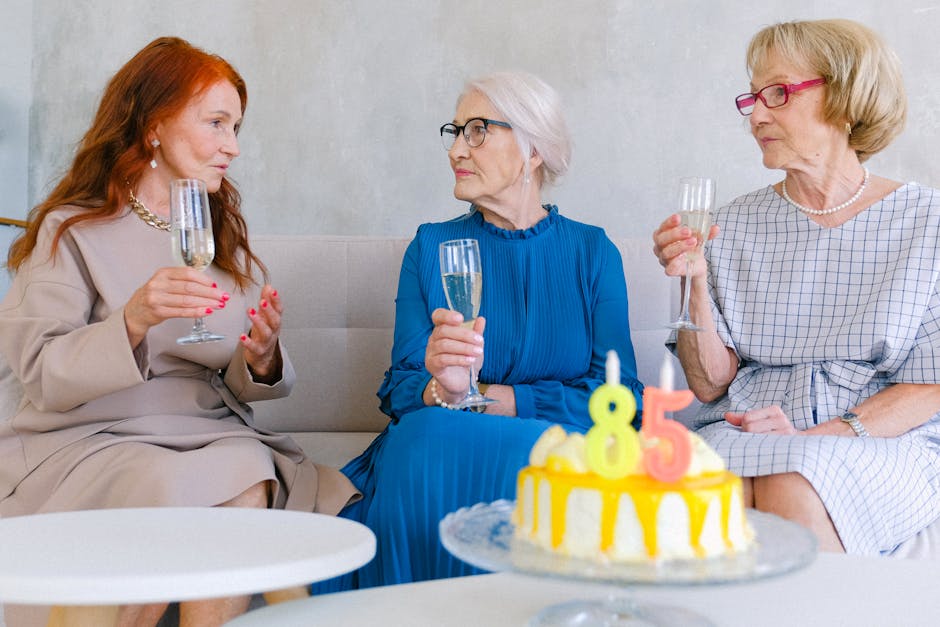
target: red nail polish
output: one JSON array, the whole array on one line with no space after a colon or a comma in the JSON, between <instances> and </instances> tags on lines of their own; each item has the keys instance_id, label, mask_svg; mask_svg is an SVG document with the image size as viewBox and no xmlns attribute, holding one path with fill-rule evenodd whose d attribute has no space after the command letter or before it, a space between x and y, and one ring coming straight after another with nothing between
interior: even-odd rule
<instances>
[{"instance_id":1,"label":"red nail polish","mask_svg":"<svg viewBox=\"0 0 940 627\"><path fill-rule=\"evenodd\" d=\"M272 296L277 297L278 295L277 289L272 292Z\"/></svg>"},{"instance_id":2,"label":"red nail polish","mask_svg":"<svg viewBox=\"0 0 940 627\"><path fill-rule=\"evenodd\" d=\"M250 308L252 309L249 309L249 316L254 316L258 313L257 312L254 308Z\"/></svg>"},{"instance_id":3,"label":"red nail polish","mask_svg":"<svg viewBox=\"0 0 940 627\"><path fill-rule=\"evenodd\" d=\"M217 283L213 282L212 284L212 288L217 288Z\"/></svg>"},{"instance_id":4,"label":"red nail polish","mask_svg":"<svg viewBox=\"0 0 940 627\"><path fill-rule=\"evenodd\" d=\"M266 300L262 300L261 303L261 307L263 308L267 308L268 304Z\"/></svg>"},{"instance_id":5,"label":"red nail polish","mask_svg":"<svg viewBox=\"0 0 940 627\"><path fill-rule=\"evenodd\" d=\"M222 296L222 300L225 301L229 300L230 299L230 295L226 292L224 292Z\"/></svg>"},{"instance_id":6,"label":"red nail polish","mask_svg":"<svg viewBox=\"0 0 940 627\"><path fill-rule=\"evenodd\" d=\"M213 309L208 307L207 307L205 311L206 314L211 314L213 311Z\"/></svg>"},{"instance_id":7,"label":"red nail polish","mask_svg":"<svg viewBox=\"0 0 940 627\"><path fill-rule=\"evenodd\" d=\"M244 342L247 341L247 335L243 334L240 337L240 341Z\"/></svg>"},{"instance_id":8,"label":"red nail polish","mask_svg":"<svg viewBox=\"0 0 940 627\"><path fill-rule=\"evenodd\" d=\"M218 307L220 309L225 307L225 302L224 300L219 302Z\"/></svg>"}]
</instances>

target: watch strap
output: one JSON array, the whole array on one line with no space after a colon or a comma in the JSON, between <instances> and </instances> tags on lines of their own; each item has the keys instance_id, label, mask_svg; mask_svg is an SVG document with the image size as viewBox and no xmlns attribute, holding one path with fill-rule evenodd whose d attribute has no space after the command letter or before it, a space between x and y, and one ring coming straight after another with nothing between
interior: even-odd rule
<instances>
[{"instance_id":1,"label":"watch strap","mask_svg":"<svg viewBox=\"0 0 940 627\"><path fill-rule=\"evenodd\" d=\"M870 435L861 422L858 415L850 411L847 411L839 417L844 422L849 425L858 437L869 437Z\"/></svg>"}]
</instances>

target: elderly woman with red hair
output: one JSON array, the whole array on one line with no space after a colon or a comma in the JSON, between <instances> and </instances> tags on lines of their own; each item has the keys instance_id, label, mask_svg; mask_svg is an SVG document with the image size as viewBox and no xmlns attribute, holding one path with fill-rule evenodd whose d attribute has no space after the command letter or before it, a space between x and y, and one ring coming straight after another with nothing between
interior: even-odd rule
<instances>
[{"instance_id":1,"label":"elderly woman with red hair","mask_svg":"<svg viewBox=\"0 0 940 627\"><path fill-rule=\"evenodd\" d=\"M8 264L16 276L0 310L0 350L23 386L26 404L0 428L0 517L80 509L162 506L228 506L285 508L336 514L357 492L337 470L315 465L289 437L256 430L247 402L285 396L293 383L294 371L278 339L283 305L275 289L261 281L266 269L250 248L237 190L227 178L227 168L239 154L238 132L248 98L244 81L228 62L174 37L152 41L117 72L106 88L94 121L82 140L69 171L45 201L32 210L26 232L10 249ZM214 262L203 272L177 265L172 256L168 221L171 179L200 178L208 189L216 247ZM248 598L181 603L181 624L219 625L247 608ZM208 315L225 340L192 346L176 344L195 318ZM124 607L121 624L156 624L165 606Z\"/></svg>"}]
</instances>

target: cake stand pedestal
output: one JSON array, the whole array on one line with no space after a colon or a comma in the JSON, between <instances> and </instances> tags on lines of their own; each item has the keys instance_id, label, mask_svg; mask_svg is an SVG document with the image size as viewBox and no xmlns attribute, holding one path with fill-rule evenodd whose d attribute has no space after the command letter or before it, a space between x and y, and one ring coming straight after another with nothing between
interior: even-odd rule
<instances>
[{"instance_id":1,"label":"cake stand pedestal","mask_svg":"<svg viewBox=\"0 0 940 627\"><path fill-rule=\"evenodd\" d=\"M505 499L461 509L448 515L440 522L440 537L446 549L461 560L482 569L495 572L511 570L541 576L585 580L623 585L704 585L748 581L785 574L810 565L816 554L816 538L803 527L774 515L747 509L747 518L756 534L755 547L738 555L700 560L673 560L657 562L619 563L602 563L555 554L514 539L511 519L514 503ZM530 626L588 626L651 625L711 626L706 618L682 608L634 603L629 597L618 596L601 601L579 601L550 606L531 619Z\"/></svg>"}]
</instances>

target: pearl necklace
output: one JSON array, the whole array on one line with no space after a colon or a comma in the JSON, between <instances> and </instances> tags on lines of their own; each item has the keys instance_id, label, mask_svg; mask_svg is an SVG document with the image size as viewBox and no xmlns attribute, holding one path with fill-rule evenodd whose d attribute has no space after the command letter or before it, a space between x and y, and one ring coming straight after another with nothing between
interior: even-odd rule
<instances>
[{"instance_id":1,"label":"pearl necklace","mask_svg":"<svg viewBox=\"0 0 940 627\"><path fill-rule=\"evenodd\" d=\"M819 210L806 207L795 202L787 193L786 178L782 181L782 197L789 203L796 207L800 211L810 215L828 215L839 211L849 206L859 199L866 187L869 180L870 173L868 169L863 167L864 175L864 179L856 193L845 202L832 208Z\"/></svg>"},{"instance_id":2,"label":"pearl necklace","mask_svg":"<svg viewBox=\"0 0 940 627\"><path fill-rule=\"evenodd\" d=\"M132 210L147 224L155 228L166 231L170 231L171 227L170 223L153 213L148 209L137 199L132 191L129 191L129 203Z\"/></svg>"}]
</instances>

